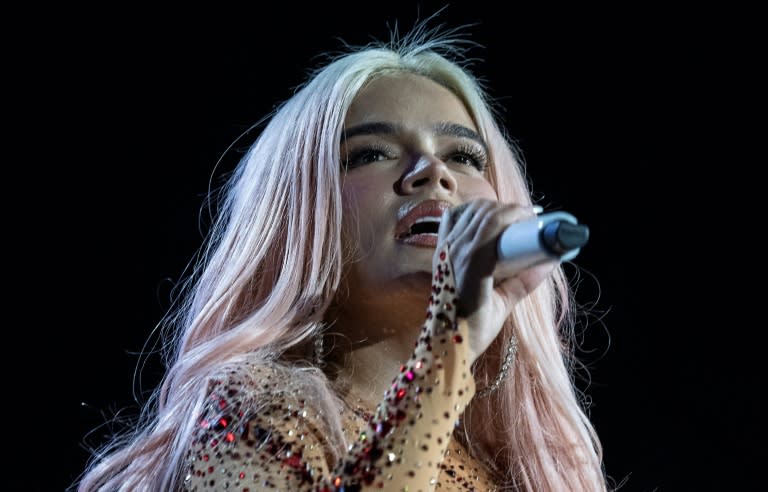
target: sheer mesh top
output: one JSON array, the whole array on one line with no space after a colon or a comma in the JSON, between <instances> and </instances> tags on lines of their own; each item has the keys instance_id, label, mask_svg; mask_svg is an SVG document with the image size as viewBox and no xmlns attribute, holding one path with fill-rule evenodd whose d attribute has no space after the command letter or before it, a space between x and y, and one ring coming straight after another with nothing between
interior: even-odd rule
<instances>
[{"instance_id":1,"label":"sheer mesh top","mask_svg":"<svg viewBox=\"0 0 768 492\"><path fill-rule=\"evenodd\" d=\"M183 485L187 491L227 490L248 491L351 491L374 490L405 491L496 491L489 472L452 436L454 428L465 407L476 392L467 357L467 324L457 320L455 312L456 296L451 265L446 251L441 251L435 271L426 317L411 357L399 368L393 368L392 384L372 415L348 401L340 408L342 428L349 444L341 459L336 458L326 436L326 424L318 404L286 382L287 372L268 362L247 363L212 380L192 440L189 444Z\"/></svg>"}]
</instances>

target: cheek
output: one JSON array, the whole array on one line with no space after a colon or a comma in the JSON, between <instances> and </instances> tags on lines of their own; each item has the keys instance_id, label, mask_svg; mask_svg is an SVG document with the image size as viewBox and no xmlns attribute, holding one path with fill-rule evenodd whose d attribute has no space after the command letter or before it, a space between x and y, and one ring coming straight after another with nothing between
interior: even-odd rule
<instances>
[{"instance_id":1,"label":"cheek","mask_svg":"<svg viewBox=\"0 0 768 492\"><path fill-rule=\"evenodd\" d=\"M342 177L341 185L342 187L342 199L345 212L349 210L355 211L360 210L363 214L366 209L370 208L373 197L382 195L383 189L383 184L386 180L386 177L365 169L358 169Z\"/></svg>"},{"instance_id":2,"label":"cheek","mask_svg":"<svg viewBox=\"0 0 768 492\"><path fill-rule=\"evenodd\" d=\"M346 250L354 256L370 255L372 251L382 240L382 234L386 234L388 226L387 217L392 214L386 214L390 209L385 195L377 183L359 182L354 183L347 182L342 194L343 222L342 238Z\"/></svg>"},{"instance_id":3,"label":"cheek","mask_svg":"<svg viewBox=\"0 0 768 492\"><path fill-rule=\"evenodd\" d=\"M476 179L471 179L467 180L460 185L464 201L469 201L475 199L486 199L498 201L498 197L495 191L489 182L483 178L478 178Z\"/></svg>"},{"instance_id":4,"label":"cheek","mask_svg":"<svg viewBox=\"0 0 768 492\"><path fill-rule=\"evenodd\" d=\"M346 183L342 195L342 201L344 222L351 225L368 223L375 219L382 206L382 194L380 188L374 184L365 182L361 183Z\"/></svg>"}]
</instances>

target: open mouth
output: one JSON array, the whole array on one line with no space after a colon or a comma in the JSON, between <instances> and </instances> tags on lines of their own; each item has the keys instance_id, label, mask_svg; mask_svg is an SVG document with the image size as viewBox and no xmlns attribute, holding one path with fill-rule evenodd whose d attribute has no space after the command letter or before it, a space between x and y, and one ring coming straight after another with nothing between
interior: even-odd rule
<instances>
[{"instance_id":1,"label":"open mouth","mask_svg":"<svg viewBox=\"0 0 768 492\"><path fill-rule=\"evenodd\" d=\"M432 248L436 247L440 222L444 211L453 205L446 201L429 199L416 204L407 204L403 206L399 214L399 219L396 227L395 238L397 242L421 247Z\"/></svg>"},{"instance_id":2,"label":"open mouth","mask_svg":"<svg viewBox=\"0 0 768 492\"><path fill-rule=\"evenodd\" d=\"M422 217L417 219L408 229L408 230L398 236L398 239L406 239L406 238L418 235L427 234L437 235L439 230L440 219L436 217Z\"/></svg>"}]
</instances>

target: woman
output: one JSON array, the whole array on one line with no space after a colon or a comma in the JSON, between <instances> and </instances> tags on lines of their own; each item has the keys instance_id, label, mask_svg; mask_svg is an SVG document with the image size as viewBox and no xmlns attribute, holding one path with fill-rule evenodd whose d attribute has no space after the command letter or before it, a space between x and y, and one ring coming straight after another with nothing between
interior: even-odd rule
<instances>
[{"instance_id":1,"label":"woman","mask_svg":"<svg viewBox=\"0 0 768 492\"><path fill-rule=\"evenodd\" d=\"M555 262L537 265L511 276L496 269L495 240L507 225L533 216L533 207L515 147L507 140L480 85L462 65L463 42L450 32L429 31L423 25L386 45L368 46L334 57L278 109L226 184L221 208L180 307L166 319L173 333L167 374L135 433L116 440L98 455L79 484L79 490L494 490L606 490L600 443L572 387L570 292L563 271Z\"/></svg>"}]
</instances>

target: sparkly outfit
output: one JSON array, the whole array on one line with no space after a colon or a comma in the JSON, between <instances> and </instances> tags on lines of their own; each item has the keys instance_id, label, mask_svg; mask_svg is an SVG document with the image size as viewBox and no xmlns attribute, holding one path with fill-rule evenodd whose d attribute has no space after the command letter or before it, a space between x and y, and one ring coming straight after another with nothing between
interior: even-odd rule
<instances>
[{"instance_id":1,"label":"sparkly outfit","mask_svg":"<svg viewBox=\"0 0 768 492\"><path fill-rule=\"evenodd\" d=\"M488 491L496 489L487 470L469 454L453 436L455 423L475 393L475 385L467 359L467 323L456 320L456 299L452 268L444 250L436 269L427 314L412 356L400 369L374 415L366 415L350 403L342 410L341 422L349 447L342 460L336 461L322 430L325 426L317 408L299 392L287 390L280 378L279 369L264 361L223 376L213 382L187 455L184 486L189 492L205 490L347 492L366 490L417 491Z\"/></svg>"}]
</instances>

